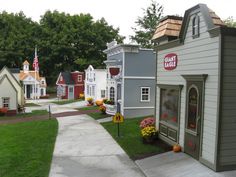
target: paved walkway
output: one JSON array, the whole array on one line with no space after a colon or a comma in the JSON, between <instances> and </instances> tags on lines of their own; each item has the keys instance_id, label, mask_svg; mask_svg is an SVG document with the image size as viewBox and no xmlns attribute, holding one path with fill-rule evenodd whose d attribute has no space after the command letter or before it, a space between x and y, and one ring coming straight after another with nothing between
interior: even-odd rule
<instances>
[{"instance_id":1,"label":"paved walkway","mask_svg":"<svg viewBox=\"0 0 236 177\"><path fill-rule=\"evenodd\" d=\"M137 160L136 163L142 170L146 175L148 177L235 177L236 175L236 171L229 171L217 173L200 163L196 160L184 153L180 153L168 152L161 154L157 155L141 160Z\"/></svg>"},{"instance_id":2,"label":"paved walkway","mask_svg":"<svg viewBox=\"0 0 236 177\"><path fill-rule=\"evenodd\" d=\"M144 177L143 173L137 166L126 154L121 148L102 126L96 121L86 115L76 115L78 116L62 117L58 119L59 125L59 131L56 142L53 157L50 173L50 177L118 177Z\"/></svg>"}]
</instances>

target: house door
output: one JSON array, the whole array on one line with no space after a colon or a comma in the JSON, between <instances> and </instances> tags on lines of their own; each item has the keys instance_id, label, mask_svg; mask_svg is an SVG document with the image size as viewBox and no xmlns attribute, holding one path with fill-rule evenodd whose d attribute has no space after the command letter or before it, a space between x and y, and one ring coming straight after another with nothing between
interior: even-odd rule
<instances>
[{"instance_id":1,"label":"house door","mask_svg":"<svg viewBox=\"0 0 236 177\"><path fill-rule=\"evenodd\" d=\"M203 92L202 94L203 82L201 81L187 81L186 100L186 112L185 123L186 121L185 130L185 139L184 148L186 153L190 155L196 159L199 159L200 147L201 130L202 112L202 106Z\"/></svg>"},{"instance_id":2,"label":"house door","mask_svg":"<svg viewBox=\"0 0 236 177\"><path fill-rule=\"evenodd\" d=\"M68 99L74 99L74 86L68 86Z\"/></svg>"},{"instance_id":3,"label":"house door","mask_svg":"<svg viewBox=\"0 0 236 177\"><path fill-rule=\"evenodd\" d=\"M31 86L32 85L26 85L26 95L27 93L26 97L29 98L30 98L30 95L32 91Z\"/></svg>"},{"instance_id":4,"label":"house door","mask_svg":"<svg viewBox=\"0 0 236 177\"><path fill-rule=\"evenodd\" d=\"M40 96L44 96L44 91L45 90L41 89L41 93Z\"/></svg>"}]
</instances>

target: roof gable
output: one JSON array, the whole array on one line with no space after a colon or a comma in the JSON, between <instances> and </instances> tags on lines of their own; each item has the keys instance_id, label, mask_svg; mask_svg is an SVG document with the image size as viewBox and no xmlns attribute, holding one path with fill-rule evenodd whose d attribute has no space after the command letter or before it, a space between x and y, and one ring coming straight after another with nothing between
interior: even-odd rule
<instances>
[{"instance_id":1,"label":"roof gable","mask_svg":"<svg viewBox=\"0 0 236 177\"><path fill-rule=\"evenodd\" d=\"M215 28L217 26L224 26L224 24L222 20L210 9L204 4L197 4L197 5L185 11L185 12L181 28L179 36L180 40L183 41L185 37L189 23L190 23L190 19L191 15L196 14L194 13L200 12L202 15L206 25L208 31L209 30Z\"/></svg>"},{"instance_id":2,"label":"roof gable","mask_svg":"<svg viewBox=\"0 0 236 177\"><path fill-rule=\"evenodd\" d=\"M70 72L62 72L61 74L65 83L65 84L70 85L74 85L75 84L73 80Z\"/></svg>"},{"instance_id":3,"label":"roof gable","mask_svg":"<svg viewBox=\"0 0 236 177\"><path fill-rule=\"evenodd\" d=\"M13 83L12 84L12 80L10 80L7 74L4 74L0 79L0 87L1 85L5 79L7 80L15 91L17 93L18 92Z\"/></svg>"},{"instance_id":4,"label":"roof gable","mask_svg":"<svg viewBox=\"0 0 236 177\"><path fill-rule=\"evenodd\" d=\"M4 71L6 75L7 73L8 79L13 80L11 81L15 83L12 83L15 85L16 83L17 86L21 88L21 85L20 84L14 76L10 71L8 68L9 67L4 66L0 72L0 76L4 75Z\"/></svg>"}]
</instances>

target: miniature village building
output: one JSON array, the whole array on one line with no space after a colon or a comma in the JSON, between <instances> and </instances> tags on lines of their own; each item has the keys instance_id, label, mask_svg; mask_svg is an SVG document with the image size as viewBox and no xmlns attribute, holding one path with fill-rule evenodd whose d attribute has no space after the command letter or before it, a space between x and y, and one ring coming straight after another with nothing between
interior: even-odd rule
<instances>
[{"instance_id":1,"label":"miniature village building","mask_svg":"<svg viewBox=\"0 0 236 177\"><path fill-rule=\"evenodd\" d=\"M183 151L215 171L219 171L236 169L236 109L236 29L232 28L226 27L218 16L204 4L199 4L186 11L184 17L168 16L162 20L157 28L153 38L157 45L156 49L157 55L157 68L156 107L156 125L159 131L159 137L170 144L179 143L182 147Z\"/></svg>"},{"instance_id":2,"label":"miniature village building","mask_svg":"<svg viewBox=\"0 0 236 177\"><path fill-rule=\"evenodd\" d=\"M19 69L8 69L5 65L0 72L0 108L7 108L7 115L15 115L17 112L18 114L18 109L23 107L25 102L24 97L23 91L19 81Z\"/></svg>"},{"instance_id":3,"label":"miniature village building","mask_svg":"<svg viewBox=\"0 0 236 177\"><path fill-rule=\"evenodd\" d=\"M106 96L106 78L107 74L106 69L94 69L92 65L88 65L90 66L85 70L85 91L84 89L85 96L85 100L88 98L93 98L94 101L99 100L101 100L105 98Z\"/></svg>"},{"instance_id":4,"label":"miniature village building","mask_svg":"<svg viewBox=\"0 0 236 177\"><path fill-rule=\"evenodd\" d=\"M107 55L107 60L103 62L105 62L107 69L107 97L111 104L105 104L106 108L106 112L113 115L117 112L120 112L126 118L141 116L154 115L155 91L155 52L151 49L144 49L137 45L131 44L117 44L115 40L107 45L108 48L104 51Z\"/></svg>"},{"instance_id":5,"label":"miniature village building","mask_svg":"<svg viewBox=\"0 0 236 177\"><path fill-rule=\"evenodd\" d=\"M71 72L65 71L67 72L61 72L58 77L56 82L57 88L57 96L62 98L63 99L78 99L80 95L80 94L84 94L84 72L74 71L75 72Z\"/></svg>"},{"instance_id":6,"label":"miniature village building","mask_svg":"<svg viewBox=\"0 0 236 177\"><path fill-rule=\"evenodd\" d=\"M20 71L19 78L23 85L24 95L26 99L35 99L35 98L39 99L41 97L46 96L46 89L47 85L46 82L46 78L39 75L39 71L31 70L29 70L29 63L26 59L23 64L23 70Z\"/></svg>"}]
</instances>

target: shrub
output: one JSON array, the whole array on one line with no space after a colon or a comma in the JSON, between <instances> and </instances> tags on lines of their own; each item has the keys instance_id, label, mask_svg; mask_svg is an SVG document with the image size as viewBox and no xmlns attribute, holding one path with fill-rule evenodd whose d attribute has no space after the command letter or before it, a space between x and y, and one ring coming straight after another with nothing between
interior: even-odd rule
<instances>
[{"instance_id":1,"label":"shrub","mask_svg":"<svg viewBox=\"0 0 236 177\"><path fill-rule=\"evenodd\" d=\"M0 109L0 116L4 116L7 112L9 110L5 107L1 108Z\"/></svg>"},{"instance_id":2,"label":"shrub","mask_svg":"<svg viewBox=\"0 0 236 177\"><path fill-rule=\"evenodd\" d=\"M103 115L104 114L106 113L106 107L102 105L99 107L99 109Z\"/></svg>"},{"instance_id":3,"label":"shrub","mask_svg":"<svg viewBox=\"0 0 236 177\"><path fill-rule=\"evenodd\" d=\"M95 103L97 106L101 106L103 104L103 100L96 100Z\"/></svg>"},{"instance_id":4,"label":"shrub","mask_svg":"<svg viewBox=\"0 0 236 177\"><path fill-rule=\"evenodd\" d=\"M106 99L104 99L104 103L107 104L114 105L114 101Z\"/></svg>"},{"instance_id":5,"label":"shrub","mask_svg":"<svg viewBox=\"0 0 236 177\"><path fill-rule=\"evenodd\" d=\"M155 119L153 117L149 117L144 119L140 122L140 128L142 128L142 129L149 126L155 126Z\"/></svg>"},{"instance_id":6,"label":"shrub","mask_svg":"<svg viewBox=\"0 0 236 177\"><path fill-rule=\"evenodd\" d=\"M43 96L40 96L40 99L48 99L50 95L48 94L47 94Z\"/></svg>"},{"instance_id":7,"label":"shrub","mask_svg":"<svg viewBox=\"0 0 236 177\"><path fill-rule=\"evenodd\" d=\"M79 94L79 99L83 99L83 101L85 97L84 94L80 93L82 94Z\"/></svg>"}]
</instances>

